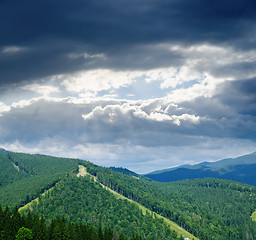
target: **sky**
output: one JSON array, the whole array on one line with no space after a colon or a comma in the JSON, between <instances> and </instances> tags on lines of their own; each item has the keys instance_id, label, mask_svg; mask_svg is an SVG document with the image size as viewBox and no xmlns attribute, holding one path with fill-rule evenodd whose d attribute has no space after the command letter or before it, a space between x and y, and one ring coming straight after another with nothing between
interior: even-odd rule
<instances>
[{"instance_id":1,"label":"sky","mask_svg":"<svg viewBox=\"0 0 256 240\"><path fill-rule=\"evenodd\" d=\"M256 151L256 4L254 0L221 1L199 0L76 0L72 1L44 0L1 0L0 8L0 146L11 151L43 154L84 159L102 166L124 167L139 173L144 173L185 164L194 164L204 161L215 161L229 157L235 157Z\"/></svg>"}]
</instances>

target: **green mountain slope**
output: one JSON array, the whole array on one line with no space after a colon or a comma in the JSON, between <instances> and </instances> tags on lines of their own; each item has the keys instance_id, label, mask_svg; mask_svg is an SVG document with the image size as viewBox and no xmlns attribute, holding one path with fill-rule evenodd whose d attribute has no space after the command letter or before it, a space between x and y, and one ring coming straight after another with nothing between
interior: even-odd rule
<instances>
[{"instance_id":1,"label":"green mountain slope","mask_svg":"<svg viewBox=\"0 0 256 240\"><path fill-rule=\"evenodd\" d=\"M224 159L216 162L210 163L211 162L206 162L191 166L183 166L176 168L162 170L147 174L145 176L156 181L165 182L175 181L179 180L188 179L192 179L210 177L218 178L236 181L256 186L256 177L255 179L256 171L256 152L243 156L236 158Z\"/></svg>"},{"instance_id":2,"label":"green mountain slope","mask_svg":"<svg viewBox=\"0 0 256 240\"><path fill-rule=\"evenodd\" d=\"M216 239L220 240L233 239L256 239L256 223L251 220L251 216L256 208L256 187L230 181L210 178L166 183L156 182L139 175L135 176L127 174L107 168L100 167L86 161L56 158L47 156L20 154L8 152L2 158L3 164L10 167L8 178L0 187L0 202L3 206L8 203L6 196L14 204L25 205L27 195L36 200L20 210L22 212L31 211L45 216L48 222L51 218L64 215L70 221L87 223L96 227L101 224L105 227L110 226L118 232L123 232L130 236L134 233L138 233L148 239L175 239L176 235L167 225L166 220L157 216L162 216L177 223L181 227L200 239ZM77 177L78 171L78 165L83 165L89 174L84 171L81 177ZM10 190L15 186L21 187L24 192ZM5 194L8 187L9 194ZM1 173L5 172L1 168Z\"/></svg>"},{"instance_id":3,"label":"green mountain slope","mask_svg":"<svg viewBox=\"0 0 256 240\"><path fill-rule=\"evenodd\" d=\"M256 192L254 187L234 182L216 179L209 179L186 181L167 183L160 183L143 179L129 178L121 173L114 173L108 169L100 168L96 166L92 166L87 170L97 177L100 181L114 190L119 192L123 195L140 203L144 206L174 221L187 230L201 239L246 239L246 235L252 236L256 236L255 223L251 221L250 216L256 207L255 202Z\"/></svg>"},{"instance_id":4,"label":"green mountain slope","mask_svg":"<svg viewBox=\"0 0 256 240\"><path fill-rule=\"evenodd\" d=\"M15 205L21 206L28 202L37 196L45 190L53 186L65 175L78 169L78 160L74 160L65 158L59 158L41 155L35 155L19 153L15 153L7 151L0 155L0 162L1 166L0 173L0 197L2 206L7 204L13 209Z\"/></svg>"},{"instance_id":5,"label":"green mountain slope","mask_svg":"<svg viewBox=\"0 0 256 240\"><path fill-rule=\"evenodd\" d=\"M95 226L111 227L118 233L124 233L129 237L138 233L149 239L178 239L178 234L171 229L162 219L154 217L150 212L143 212L136 204L126 200L117 198L114 194L103 188L99 183L92 181L90 177L77 177L78 167L81 163L88 167L95 166L88 162L71 159L57 158L48 156L14 153L6 151L2 156L2 162L10 167L7 173L4 168L0 168L2 173L6 172L7 179L3 181L0 190L0 202L2 205L9 204L12 210L16 204L22 206L28 203L25 207L21 207L21 213L27 213L27 211L45 216L48 221L58 216L65 216L67 220L74 222L81 222Z\"/></svg>"},{"instance_id":6,"label":"green mountain slope","mask_svg":"<svg viewBox=\"0 0 256 240\"><path fill-rule=\"evenodd\" d=\"M61 181L50 191L36 201L27 208L23 209L21 212L31 211L40 215L44 215L47 219L51 219L58 215L63 216L70 221L79 223L80 222L89 224L97 227L98 228L100 224L105 227L107 226L119 233L123 233L128 236L138 234L145 237L147 239L177 239L177 234L169 229L167 225L163 224L163 220L152 217L149 212L144 215L137 205L126 200L117 198L114 194L108 191L88 176L78 178L75 176L67 177Z\"/></svg>"}]
</instances>

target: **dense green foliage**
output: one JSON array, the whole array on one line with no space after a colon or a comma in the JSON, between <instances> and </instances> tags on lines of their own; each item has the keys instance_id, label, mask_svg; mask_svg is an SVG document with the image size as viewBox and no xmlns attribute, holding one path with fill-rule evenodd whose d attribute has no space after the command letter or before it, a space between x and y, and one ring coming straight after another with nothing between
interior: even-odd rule
<instances>
[{"instance_id":1,"label":"dense green foliage","mask_svg":"<svg viewBox=\"0 0 256 240\"><path fill-rule=\"evenodd\" d=\"M123 174L132 176L139 177L139 174L135 173L136 172L131 171L128 169L120 167L110 167L110 169L115 171L123 173Z\"/></svg>"},{"instance_id":2,"label":"dense green foliage","mask_svg":"<svg viewBox=\"0 0 256 240\"><path fill-rule=\"evenodd\" d=\"M190 165L169 169L165 169L144 175L147 177L156 181L163 182L177 181L179 180L190 179L203 178L208 177L225 179L239 182L256 186L256 177L255 179L256 171L256 152L246 155L233 159L226 159L211 163L212 162L206 162L191 166Z\"/></svg>"},{"instance_id":3,"label":"dense green foliage","mask_svg":"<svg viewBox=\"0 0 256 240\"><path fill-rule=\"evenodd\" d=\"M75 160L63 158L59 158L41 155L35 155L18 153L8 152L3 152L0 155L0 162L1 166L0 171L0 202L3 206L8 204L12 210L15 205L21 206L29 202L36 197L46 189L48 189L56 184L62 177L66 175L70 172L74 172L78 167L78 160Z\"/></svg>"},{"instance_id":4,"label":"dense green foliage","mask_svg":"<svg viewBox=\"0 0 256 240\"><path fill-rule=\"evenodd\" d=\"M76 223L67 222L64 217L54 219L49 221L49 223L47 224L44 217L38 217L38 215L32 215L29 211L28 214L20 215L16 207L12 215L7 207L3 210L0 205L0 240L24 240L28 239L39 240L129 240L123 233L118 234L114 231L108 227L102 228L101 224L96 228L87 224ZM132 240L141 240L144 238L137 236L139 235L135 235L130 238Z\"/></svg>"},{"instance_id":5,"label":"dense green foliage","mask_svg":"<svg viewBox=\"0 0 256 240\"><path fill-rule=\"evenodd\" d=\"M44 215L47 220L58 216L63 216L70 221L75 222L80 222L99 227L99 225L108 226L119 234L123 233L130 237L137 234L143 236L147 239L177 239L177 234L165 225L161 219L153 218L149 213L144 216L138 206L126 200L116 198L116 196L105 189L98 183L93 181L89 176L79 178L70 176L61 181L50 191L39 198L39 203L35 202L27 210L40 215Z\"/></svg>"},{"instance_id":6,"label":"dense green foliage","mask_svg":"<svg viewBox=\"0 0 256 240\"><path fill-rule=\"evenodd\" d=\"M127 197L140 203L149 209L158 213L174 221L193 234L201 239L256 239L256 223L251 220L250 216L256 208L256 188L251 186L230 181L210 178L167 183L162 183L146 180L145 178L137 179L133 177L128 177L120 173L92 165L88 167L88 171L95 175L104 184Z\"/></svg>"}]
</instances>

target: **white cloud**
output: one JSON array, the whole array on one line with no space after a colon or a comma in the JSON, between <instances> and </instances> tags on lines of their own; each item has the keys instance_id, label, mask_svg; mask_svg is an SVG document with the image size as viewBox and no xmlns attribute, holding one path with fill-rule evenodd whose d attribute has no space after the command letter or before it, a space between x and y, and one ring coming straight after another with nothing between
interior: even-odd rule
<instances>
[{"instance_id":1,"label":"white cloud","mask_svg":"<svg viewBox=\"0 0 256 240\"><path fill-rule=\"evenodd\" d=\"M187 101L191 101L197 98L201 97L210 98L214 96L216 94L218 85L222 83L228 81L232 81L222 78L217 78L212 76L208 74L208 76L198 83L195 84L187 88L184 88L174 89L168 96L169 101L176 103L179 103Z\"/></svg>"},{"instance_id":2,"label":"white cloud","mask_svg":"<svg viewBox=\"0 0 256 240\"><path fill-rule=\"evenodd\" d=\"M162 68L146 71L144 71L144 75L146 76L145 81L149 83L153 82L154 81L159 81L160 83L160 88L165 89L170 88L168 87L175 88L179 85L184 84L182 83L187 82L195 80L200 80L204 78L204 76L199 72L192 68L191 69L189 65L183 65L185 66L177 67Z\"/></svg>"},{"instance_id":3,"label":"white cloud","mask_svg":"<svg viewBox=\"0 0 256 240\"><path fill-rule=\"evenodd\" d=\"M171 46L169 47L170 51L174 51L175 52L180 53L185 57L186 57L188 62L193 63L201 63L206 60L209 64L211 62L215 64L219 64L223 65L230 64L236 62L251 62L256 60L255 56L256 52L253 48L253 50L245 50L235 49L231 47L206 44L202 45L198 45L193 45L187 48L181 45L177 45Z\"/></svg>"},{"instance_id":4,"label":"white cloud","mask_svg":"<svg viewBox=\"0 0 256 240\"><path fill-rule=\"evenodd\" d=\"M183 114L179 116L174 115L172 116L173 122L174 123L179 126L180 126L182 121L184 123L188 122L194 124L199 124L200 118L199 116L191 115L187 114Z\"/></svg>"},{"instance_id":5,"label":"white cloud","mask_svg":"<svg viewBox=\"0 0 256 240\"><path fill-rule=\"evenodd\" d=\"M256 50L247 50L235 49L231 47L225 46L219 46L207 44L202 45L195 45L185 48L182 45L170 46L170 50L182 55L185 60L183 65L189 69L189 72L198 72L199 75L208 77L210 76L218 78L224 78L228 80L234 80L244 78L253 78L256 74L256 68L251 66L251 64L254 64L256 60Z\"/></svg>"},{"instance_id":6,"label":"white cloud","mask_svg":"<svg viewBox=\"0 0 256 240\"><path fill-rule=\"evenodd\" d=\"M21 87L21 89L26 90L33 91L38 93L43 96L48 96L52 93L58 93L60 92L59 88L53 86L41 85L37 83L33 83L35 84L26 85Z\"/></svg>"},{"instance_id":7,"label":"white cloud","mask_svg":"<svg viewBox=\"0 0 256 240\"><path fill-rule=\"evenodd\" d=\"M3 102L0 102L0 117L2 116L2 112L3 113L10 111L10 106L5 105Z\"/></svg>"},{"instance_id":8,"label":"white cloud","mask_svg":"<svg viewBox=\"0 0 256 240\"><path fill-rule=\"evenodd\" d=\"M9 106L12 108L24 108L29 106L40 101L45 101L50 103L51 102L58 102L67 101L67 99L56 98L50 97L39 97L37 98L33 98L26 100L22 100L15 102L14 102Z\"/></svg>"},{"instance_id":9,"label":"white cloud","mask_svg":"<svg viewBox=\"0 0 256 240\"><path fill-rule=\"evenodd\" d=\"M120 124L124 124L123 121L127 122L126 123L135 121L135 118L154 121L159 122L168 121L178 126L179 126L183 123L189 122L191 124L198 124L200 120L200 117L193 114L191 114L169 115L167 114L168 110L165 113L162 109L161 106L157 104L146 112L142 109L146 106L144 101L140 101L136 103L128 103L111 105L107 105L104 107L100 106L96 106L90 113L84 114L82 116L84 120L98 121L100 119L106 123L112 124L116 123ZM150 102L147 100L147 105ZM173 108L177 105L172 105Z\"/></svg>"},{"instance_id":10,"label":"white cloud","mask_svg":"<svg viewBox=\"0 0 256 240\"><path fill-rule=\"evenodd\" d=\"M63 75L62 78L62 84L68 91L73 92L79 93L88 92L99 92L105 90L109 90L127 86L133 83L136 77L137 77L142 73L135 72L131 72L113 71L105 69L96 69L98 70L93 70L78 72L73 74Z\"/></svg>"},{"instance_id":11,"label":"white cloud","mask_svg":"<svg viewBox=\"0 0 256 240\"><path fill-rule=\"evenodd\" d=\"M42 153L45 149L42 148L36 144L33 145L35 146L27 146L27 147L22 144L19 140L15 140L14 142L10 143L0 143L0 146L5 149L9 151L18 152L27 153L36 154L41 152Z\"/></svg>"}]
</instances>

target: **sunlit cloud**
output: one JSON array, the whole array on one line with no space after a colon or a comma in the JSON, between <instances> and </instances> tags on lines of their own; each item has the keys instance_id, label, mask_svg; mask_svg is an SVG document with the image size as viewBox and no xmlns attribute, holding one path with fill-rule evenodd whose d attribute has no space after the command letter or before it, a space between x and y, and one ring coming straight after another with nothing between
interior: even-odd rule
<instances>
[{"instance_id":1,"label":"sunlit cloud","mask_svg":"<svg viewBox=\"0 0 256 240\"><path fill-rule=\"evenodd\" d=\"M98 70L93 70L81 72L76 73L68 75L62 75L62 84L67 90L67 91L80 93L89 91L94 92L99 92L104 90L108 90L115 89L129 85L130 85L139 74L135 72L116 72L106 69L96 69Z\"/></svg>"},{"instance_id":2,"label":"sunlit cloud","mask_svg":"<svg viewBox=\"0 0 256 240\"><path fill-rule=\"evenodd\" d=\"M22 87L21 88L21 89L26 90L37 92L39 94L43 96L47 96L51 94L52 93L59 93L60 91L57 87L41 85L39 84L32 84L30 85L26 85Z\"/></svg>"},{"instance_id":3,"label":"sunlit cloud","mask_svg":"<svg viewBox=\"0 0 256 240\"><path fill-rule=\"evenodd\" d=\"M10 111L10 106L5 105L3 102L0 102L0 118L2 115L2 113Z\"/></svg>"}]
</instances>

